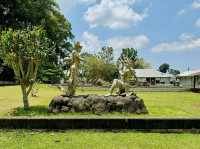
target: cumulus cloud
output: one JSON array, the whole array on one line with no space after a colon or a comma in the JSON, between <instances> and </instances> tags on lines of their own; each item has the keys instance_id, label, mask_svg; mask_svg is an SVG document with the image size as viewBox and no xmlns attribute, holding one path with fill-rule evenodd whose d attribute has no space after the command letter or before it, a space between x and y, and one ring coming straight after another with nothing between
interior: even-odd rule
<instances>
[{"instance_id":1,"label":"cumulus cloud","mask_svg":"<svg viewBox=\"0 0 200 149\"><path fill-rule=\"evenodd\" d=\"M99 51L102 45L102 42L99 38L99 37L89 32L84 32L82 35L82 40L81 44L82 44L85 50L90 50L88 51L87 52L95 51Z\"/></svg>"},{"instance_id":2,"label":"cumulus cloud","mask_svg":"<svg viewBox=\"0 0 200 149\"><path fill-rule=\"evenodd\" d=\"M114 48L115 49L120 50L124 48L138 48L136 49L144 48L149 42L148 36L147 38L145 35L139 35L137 36L131 36L125 37L127 36L123 37L124 36L118 37L114 37L110 39L109 39L106 41L107 45L108 45Z\"/></svg>"},{"instance_id":3,"label":"cumulus cloud","mask_svg":"<svg viewBox=\"0 0 200 149\"><path fill-rule=\"evenodd\" d=\"M90 52L95 53L99 52L102 47L105 46L110 46L114 48L114 53L115 57L118 57L120 54L122 49L125 48L135 48L140 49L145 47L149 42L149 41L148 37L144 35L132 36L125 36L109 38L110 39L104 40L105 41L99 39L99 37L89 32L84 32L82 36L82 44L85 50L86 48L87 52Z\"/></svg>"},{"instance_id":4,"label":"cumulus cloud","mask_svg":"<svg viewBox=\"0 0 200 149\"><path fill-rule=\"evenodd\" d=\"M173 42L164 42L159 44L152 48L152 51L155 52L167 52L172 51L170 52L177 51L186 51L195 49L200 48L200 38L194 36L190 34L183 34L181 35L180 35L178 40Z\"/></svg>"},{"instance_id":5,"label":"cumulus cloud","mask_svg":"<svg viewBox=\"0 0 200 149\"><path fill-rule=\"evenodd\" d=\"M192 7L192 8L196 9L200 9L200 0L195 0L194 2L193 0Z\"/></svg>"},{"instance_id":6,"label":"cumulus cloud","mask_svg":"<svg viewBox=\"0 0 200 149\"><path fill-rule=\"evenodd\" d=\"M100 2L95 4L88 8L88 9L84 16L84 19L89 23L90 27L94 27L101 26L108 27L112 29L124 28L128 27L132 24L135 24L142 21L147 15L147 10L143 10L145 11L141 13L135 11L133 8L134 4L135 4L136 0L101 0Z\"/></svg>"},{"instance_id":7,"label":"cumulus cloud","mask_svg":"<svg viewBox=\"0 0 200 149\"><path fill-rule=\"evenodd\" d=\"M140 35L136 36L130 36L126 37L128 36L115 37L111 38L106 41L106 45L109 46L113 47L115 49L114 53L115 57L119 57L121 53L121 50L124 48L133 48L140 49L145 47L149 42L149 40L147 36L143 35Z\"/></svg>"},{"instance_id":8,"label":"cumulus cloud","mask_svg":"<svg viewBox=\"0 0 200 149\"><path fill-rule=\"evenodd\" d=\"M190 33L184 33L179 36L179 40L183 41L186 40L190 40L196 37L192 34Z\"/></svg>"}]
</instances>

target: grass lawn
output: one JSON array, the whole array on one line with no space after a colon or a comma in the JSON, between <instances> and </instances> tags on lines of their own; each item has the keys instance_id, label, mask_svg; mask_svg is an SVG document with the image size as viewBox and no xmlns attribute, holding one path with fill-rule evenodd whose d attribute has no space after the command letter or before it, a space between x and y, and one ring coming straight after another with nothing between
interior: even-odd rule
<instances>
[{"instance_id":1,"label":"grass lawn","mask_svg":"<svg viewBox=\"0 0 200 149\"><path fill-rule=\"evenodd\" d=\"M22 130L18 131L8 131L2 130L4 131L0 131L0 148L5 149L47 149L79 149L134 149L177 149L196 149L200 148L200 134L170 134L148 133L124 132L112 132L90 131L77 131L55 132L44 132L26 131Z\"/></svg>"},{"instance_id":2,"label":"grass lawn","mask_svg":"<svg viewBox=\"0 0 200 149\"><path fill-rule=\"evenodd\" d=\"M21 91L19 86L12 86L0 87L0 117L17 116L33 116L42 117L46 116L57 117L200 117L200 94L193 93L189 92L139 92L136 94L144 100L146 105L149 111L149 115L138 115L123 113L116 113L104 114L100 116L95 115L90 113L72 113L58 114L56 115L47 113L47 109L48 105L53 97L62 94L57 88L46 85L39 85L39 97L35 98L30 97L30 105L32 106L30 111L26 112L23 109L22 101L21 96ZM85 88L78 88L78 94L106 94L109 92L105 89Z\"/></svg>"}]
</instances>

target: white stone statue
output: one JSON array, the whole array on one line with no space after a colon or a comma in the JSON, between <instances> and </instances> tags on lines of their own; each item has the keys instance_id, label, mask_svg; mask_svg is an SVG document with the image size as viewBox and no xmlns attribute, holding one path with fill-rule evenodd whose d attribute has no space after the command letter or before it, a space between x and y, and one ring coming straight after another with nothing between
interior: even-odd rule
<instances>
[{"instance_id":1,"label":"white stone statue","mask_svg":"<svg viewBox=\"0 0 200 149\"><path fill-rule=\"evenodd\" d=\"M79 67L81 60L80 54L82 47L78 41L75 45L75 46L70 56L71 57L66 57L64 60L64 62L68 62L66 63L70 64L70 68L67 74L67 77L70 79L66 82L68 82L68 84L67 88L64 89L66 90L64 90L67 96L74 96L76 91L76 88L78 84Z\"/></svg>"},{"instance_id":2,"label":"white stone statue","mask_svg":"<svg viewBox=\"0 0 200 149\"><path fill-rule=\"evenodd\" d=\"M129 79L135 77L135 72L131 66L130 67L130 63L128 59L129 58L126 58L122 56L122 57L123 58L119 59L119 63L118 67L119 71L120 79L114 79L114 80L110 89L110 95L112 95L114 90L118 88L117 95L121 95L125 94L129 91L129 87L128 83Z\"/></svg>"}]
</instances>

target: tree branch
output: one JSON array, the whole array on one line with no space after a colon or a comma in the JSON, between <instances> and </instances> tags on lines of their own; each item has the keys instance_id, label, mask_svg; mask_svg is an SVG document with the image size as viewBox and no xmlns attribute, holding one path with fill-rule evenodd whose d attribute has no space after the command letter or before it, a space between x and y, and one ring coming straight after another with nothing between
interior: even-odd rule
<instances>
[{"instance_id":1,"label":"tree branch","mask_svg":"<svg viewBox=\"0 0 200 149\"><path fill-rule=\"evenodd\" d=\"M33 65L32 61L30 62L29 62L26 75L25 77L27 81L28 80L31 72L32 66Z\"/></svg>"},{"instance_id":2,"label":"tree branch","mask_svg":"<svg viewBox=\"0 0 200 149\"><path fill-rule=\"evenodd\" d=\"M33 87L34 83L32 83L29 87L29 88L26 93L28 95L29 95Z\"/></svg>"},{"instance_id":3,"label":"tree branch","mask_svg":"<svg viewBox=\"0 0 200 149\"><path fill-rule=\"evenodd\" d=\"M33 81L30 86L27 92L27 95L29 95L32 89L35 82L35 81L37 74L39 64L36 62L35 65L34 71L32 75L32 80L33 78L32 82Z\"/></svg>"},{"instance_id":4,"label":"tree branch","mask_svg":"<svg viewBox=\"0 0 200 149\"><path fill-rule=\"evenodd\" d=\"M35 80L37 76L37 73L39 65L36 61L35 64L35 68L32 79L34 79Z\"/></svg>"},{"instance_id":5,"label":"tree branch","mask_svg":"<svg viewBox=\"0 0 200 149\"><path fill-rule=\"evenodd\" d=\"M22 64L22 61L20 57L18 57L18 61L19 69L21 73L23 79L25 76L25 75Z\"/></svg>"},{"instance_id":6,"label":"tree branch","mask_svg":"<svg viewBox=\"0 0 200 149\"><path fill-rule=\"evenodd\" d=\"M11 62L12 67L17 78L20 82L22 81L20 75L19 71L18 71L17 67L16 67L14 62Z\"/></svg>"}]
</instances>

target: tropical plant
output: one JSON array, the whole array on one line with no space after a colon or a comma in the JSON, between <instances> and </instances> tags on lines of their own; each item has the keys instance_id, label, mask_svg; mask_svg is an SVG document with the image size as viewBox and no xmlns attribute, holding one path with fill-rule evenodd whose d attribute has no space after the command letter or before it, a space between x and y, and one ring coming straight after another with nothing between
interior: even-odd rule
<instances>
[{"instance_id":1,"label":"tropical plant","mask_svg":"<svg viewBox=\"0 0 200 149\"><path fill-rule=\"evenodd\" d=\"M21 86L21 87L23 98L24 109L29 109L29 105L28 96L30 93L32 89L34 83L36 79L38 68L40 63L47 55L52 49L50 46L50 42L46 35L46 32L40 27L29 27L23 30L16 30L10 29L2 32L0 36L0 56L2 60L14 70L15 75Z\"/></svg>"}]
</instances>

